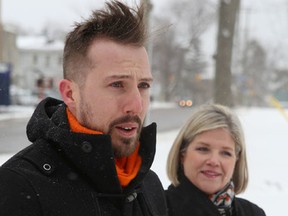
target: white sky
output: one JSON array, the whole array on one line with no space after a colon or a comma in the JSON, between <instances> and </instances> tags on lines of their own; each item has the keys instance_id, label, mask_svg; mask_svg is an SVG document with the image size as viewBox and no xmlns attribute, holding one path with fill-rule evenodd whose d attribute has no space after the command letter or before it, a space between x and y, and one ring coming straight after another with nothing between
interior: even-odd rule
<instances>
[{"instance_id":1,"label":"white sky","mask_svg":"<svg viewBox=\"0 0 288 216\"><path fill-rule=\"evenodd\" d=\"M17 24L27 29L31 29L34 31L41 29L45 24L50 22L69 27L69 26L73 25L75 21L80 21L84 16L84 18L90 15L91 9L100 8L103 6L105 0L40 0L0 0L2 3L2 19L4 23L10 23ZM123 2L128 2L130 5L140 0L126 0ZM157 0L157 5L163 1L164 0Z\"/></svg>"},{"instance_id":2,"label":"white sky","mask_svg":"<svg viewBox=\"0 0 288 216\"><path fill-rule=\"evenodd\" d=\"M284 62L286 62L285 66L287 67L288 49L288 0L242 0L241 20L240 23L239 33L244 41L246 36L249 40L249 38L255 38L259 40L266 49L270 55L274 56Z\"/></svg>"},{"instance_id":3,"label":"white sky","mask_svg":"<svg viewBox=\"0 0 288 216\"><path fill-rule=\"evenodd\" d=\"M19 24L26 28L40 29L47 22L51 21L61 23L70 23L74 21L74 20L78 20L85 10L93 5L93 7L102 4L103 1L99 0L95 1L89 0L60 0L62 1L54 0L16 0L2 0L2 18L4 23L12 23Z\"/></svg>"},{"instance_id":4,"label":"white sky","mask_svg":"<svg viewBox=\"0 0 288 216\"><path fill-rule=\"evenodd\" d=\"M65 25L71 25L76 21L80 20L82 16L86 17L90 12L90 10L98 7L102 7L104 0L25 0L0 0L2 3L2 18L5 23L14 23L19 24L24 27L35 29L41 29L46 22L53 22L62 23ZM257 32L266 32L265 35L270 35L270 37L277 36L288 36L288 0L242 0L241 3L242 8L241 13L243 15L242 20L249 28L249 34L253 34ZM167 1L165 0L150 0L154 5L155 13L164 12L160 10ZM141 0L125 0L125 2L138 2ZM219 0L212 0L216 3Z\"/></svg>"}]
</instances>

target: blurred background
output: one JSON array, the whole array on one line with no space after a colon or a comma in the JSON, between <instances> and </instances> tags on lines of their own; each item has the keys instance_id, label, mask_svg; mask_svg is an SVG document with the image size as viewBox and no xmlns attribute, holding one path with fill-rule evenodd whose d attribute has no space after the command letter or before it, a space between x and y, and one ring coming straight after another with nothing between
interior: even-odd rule
<instances>
[{"instance_id":1,"label":"blurred background","mask_svg":"<svg viewBox=\"0 0 288 216\"><path fill-rule=\"evenodd\" d=\"M149 51L155 83L152 93L153 100L177 103L181 106L190 106L212 101L231 106L271 106L269 98L277 99L285 107L288 100L288 60L288 0L282 0L176 0L145 0L125 1L132 4L141 2L147 5L147 21L151 37L148 42L147 47ZM58 97L58 83L62 76L62 57L65 35L73 27L74 23L83 20L89 16L91 9L102 7L104 0L64 0L60 1L52 0L48 1L40 0L0 0L0 89L0 104L8 105L12 104L25 105L35 104L42 98L48 95Z\"/></svg>"},{"instance_id":2,"label":"blurred background","mask_svg":"<svg viewBox=\"0 0 288 216\"><path fill-rule=\"evenodd\" d=\"M190 115L192 108L204 103L215 102L232 107L238 114L243 125L247 144L250 182L248 189L242 196L259 205L270 215L284 216L288 192L287 154L288 90L288 0L125 0L128 4L141 3L146 5L146 20L150 34L146 47L148 51L155 81L151 93L152 102L145 123L157 122L157 150L154 162L152 167L159 176L165 188L169 185L165 170L167 154L179 129ZM65 36L72 28L75 22L79 22L88 17L92 9L96 9L103 6L105 0L0 0L0 165L18 151L31 143L26 138L25 130L26 125L37 103L43 98L49 96L59 98L58 87L59 80L62 79L62 58Z\"/></svg>"}]
</instances>

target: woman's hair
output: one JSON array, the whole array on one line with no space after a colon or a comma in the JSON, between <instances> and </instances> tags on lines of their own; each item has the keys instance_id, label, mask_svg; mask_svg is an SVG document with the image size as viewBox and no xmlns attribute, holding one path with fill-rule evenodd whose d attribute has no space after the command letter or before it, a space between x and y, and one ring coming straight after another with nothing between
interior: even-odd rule
<instances>
[{"instance_id":1,"label":"woman's hair","mask_svg":"<svg viewBox=\"0 0 288 216\"><path fill-rule=\"evenodd\" d=\"M238 194L245 191L248 183L248 171L246 155L246 150L244 136L242 127L239 119L236 114L232 112L229 108L222 105L216 104L207 104L201 106L194 111L192 115L189 119L184 125L181 129L174 142L168 156L167 165L167 173L168 177L174 186L180 185L178 178L181 171L181 156L187 149L187 148L197 135L203 132L219 128L225 128L230 132L231 136L235 143L235 147L237 159L232 179L234 183L235 187L235 193Z\"/></svg>"},{"instance_id":2,"label":"woman's hair","mask_svg":"<svg viewBox=\"0 0 288 216\"><path fill-rule=\"evenodd\" d=\"M83 80L83 76L85 77L84 67L89 67L89 60L87 57L87 53L90 46L96 39L107 39L121 44L141 47L145 45L146 39L146 30L144 18L144 7L142 4L140 7L132 8L116 0L115 1L107 2L104 9L93 11L90 18L80 23L76 23L74 29L67 35L65 43L63 58L63 66L64 78L67 79L76 81Z\"/></svg>"}]
</instances>

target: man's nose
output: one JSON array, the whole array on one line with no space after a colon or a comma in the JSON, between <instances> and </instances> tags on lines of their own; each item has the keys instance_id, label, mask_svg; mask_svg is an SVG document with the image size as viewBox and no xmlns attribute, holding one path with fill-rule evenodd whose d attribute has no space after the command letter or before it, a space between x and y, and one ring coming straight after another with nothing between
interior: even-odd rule
<instances>
[{"instance_id":1,"label":"man's nose","mask_svg":"<svg viewBox=\"0 0 288 216\"><path fill-rule=\"evenodd\" d=\"M136 115L142 112L143 110L143 98L138 88L130 91L129 94L126 95L126 98L124 98L125 103L124 106L124 112L127 114Z\"/></svg>"}]
</instances>

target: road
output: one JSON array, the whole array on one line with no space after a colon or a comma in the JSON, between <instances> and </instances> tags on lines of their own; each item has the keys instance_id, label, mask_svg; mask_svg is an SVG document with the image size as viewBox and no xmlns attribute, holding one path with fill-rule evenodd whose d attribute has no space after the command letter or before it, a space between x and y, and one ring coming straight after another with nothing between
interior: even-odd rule
<instances>
[{"instance_id":1,"label":"road","mask_svg":"<svg viewBox=\"0 0 288 216\"><path fill-rule=\"evenodd\" d=\"M16 119L0 121L0 153L12 153L16 152L30 144L26 137L26 125L29 119ZM177 129L181 126L190 115L191 113L191 108L179 108L175 107L175 108L154 109L150 111L147 117L147 124L153 122L157 122L157 131L162 132Z\"/></svg>"},{"instance_id":2,"label":"road","mask_svg":"<svg viewBox=\"0 0 288 216\"><path fill-rule=\"evenodd\" d=\"M0 121L0 153L11 153L16 152L26 146L30 144L26 137L26 125L29 119L25 119L21 118L19 119L15 119Z\"/></svg>"}]
</instances>

